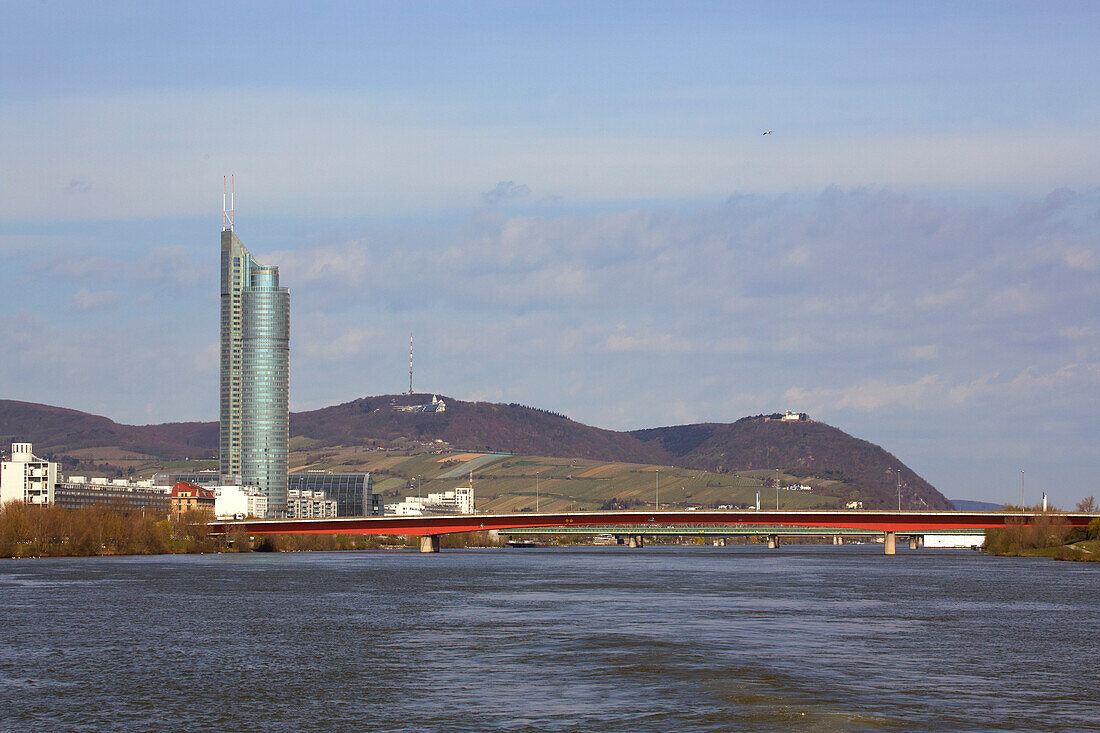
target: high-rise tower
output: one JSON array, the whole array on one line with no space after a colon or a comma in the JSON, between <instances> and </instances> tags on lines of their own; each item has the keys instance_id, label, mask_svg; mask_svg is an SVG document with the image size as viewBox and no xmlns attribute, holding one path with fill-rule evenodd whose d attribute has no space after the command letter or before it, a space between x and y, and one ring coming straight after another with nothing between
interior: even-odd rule
<instances>
[{"instance_id":1,"label":"high-rise tower","mask_svg":"<svg viewBox=\"0 0 1100 733\"><path fill-rule=\"evenodd\" d=\"M259 264L237 237L233 229L233 211L231 203L225 210L221 239L220 466L221 474L241 477L242 484L258 486L268 499L269 513L278 514L286 508L289 413L289 291L279 285L279 267Z\"/></svg>"}]
</instances>

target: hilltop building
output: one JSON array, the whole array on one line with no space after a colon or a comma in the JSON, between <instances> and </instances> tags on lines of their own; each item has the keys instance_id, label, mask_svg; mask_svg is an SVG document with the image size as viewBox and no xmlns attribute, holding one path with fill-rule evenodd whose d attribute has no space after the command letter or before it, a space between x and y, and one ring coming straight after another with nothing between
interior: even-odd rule
<instances>
[{"instance_id":1,"label":"hilltop building","mask_svg":"<svg viewBox=\"0 0 1100 733\"><path fill-rule=\"evenodd\" d=\"M54 502L54 494L59 475L58 463L45 460L34 455L32 443L12 443L11 460L0 462L0 504L10 501L20 501L30 504L47 504Z\"/></svg>"},{"instance_id":2,"label":"hilltop building","mask_svg":"<svg viewBox=\"0 0 1100 733\"><path fill-rule=\"evenodd\" d=\"M231 206L226 212L221 239L221 258L220 429L219 442L221 475L240 476L243 485L257 486L268 499L268 515L279 516L285 511L287 498L287 466L289 442L289 291L280 285L278 267L258 263L233 232L233 214Z\"/></svg>"}]
</instances>

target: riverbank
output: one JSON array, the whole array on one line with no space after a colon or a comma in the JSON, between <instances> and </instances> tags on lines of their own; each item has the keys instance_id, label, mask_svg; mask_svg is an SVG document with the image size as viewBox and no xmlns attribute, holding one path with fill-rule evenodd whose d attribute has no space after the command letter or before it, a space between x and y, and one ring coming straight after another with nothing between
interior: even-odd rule
<instances>
[{"instance_id":1,"label":"riverbank","mask_svg":"<svg viewBox=\"0 0 1100 733\"><path fill-rule=\"evenodd\" d=\"M39 506L10 502L0 507L0 558L69 557L218 553L223 552L253 552L363 550L419 547L419 537L361 535L297 535L291 534L250 536L246 534L212 535L208 525L209 515L201 512L187 512L175 517L153 512L122 511L105 504L79 509L64 509L53 505ZM502 546L503 541L484 532L448 534L441 539L443 547L450 548Z\"/></svg>"},{"instance_id":2,"label":"riverbank","mask_svg":"<svg viewBox=\"0 0 1100 733\"><path fill-rule=\"evenodd\" d=\"M1100 518L1094 520L1085 528L1069 528L1050 521L1040 521L1028 526L1020 525L1010 525L1003 528L987 530L983 550L990 554L1005 557L1046 557L1056 560L1091 562L1100 562Z\"/></svg>"}]
</instances>

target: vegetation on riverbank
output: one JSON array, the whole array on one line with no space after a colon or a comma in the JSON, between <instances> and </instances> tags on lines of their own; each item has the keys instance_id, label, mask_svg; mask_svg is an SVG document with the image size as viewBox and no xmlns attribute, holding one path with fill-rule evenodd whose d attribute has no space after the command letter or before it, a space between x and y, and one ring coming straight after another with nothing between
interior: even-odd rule
<instances>
[{"instance_id":1,"label":"vegetation on riverbank","mask_svg":"<svg viewBox=\"0 0 1100 733\"><path fill-rule=\"evenodd\" d=\"M1044 515L1029 525L1024 525L1022 520L1008 523L1004 528L987 530L983 549L991 554L1002 556L1048 557L1058 560L1089 561L1100 561L1100 518L1096 518L1085 528L1071 528L1059 523L1056 514ZM1095 511L1094 497L1088 497L1077 505L1077 511ZM1006 511L1013 511L1014 507L1005 507Z\"/></svg>"},{"instance_id":2,"label":"vegetation on riverbank","mask_svg":"<svg viewBox=\"0 0 1100 733\"><path fill-rule=\"evenodd\" d=\"M120 555L266 551L314 551L359 550L419 547L419 538L358 535L307 535L285 534L250 537L246 534L212 535L208 526L209 515L201 512L186 512L176 518L153 512L128 511L102 504L80 509L66 509L51 505L41 506L10 502L0 506L0 558L53 557L76 557ZM504 541L484 531L444 535L441 546L448 548L501 546Z\"/></svg>"}]
</instances>

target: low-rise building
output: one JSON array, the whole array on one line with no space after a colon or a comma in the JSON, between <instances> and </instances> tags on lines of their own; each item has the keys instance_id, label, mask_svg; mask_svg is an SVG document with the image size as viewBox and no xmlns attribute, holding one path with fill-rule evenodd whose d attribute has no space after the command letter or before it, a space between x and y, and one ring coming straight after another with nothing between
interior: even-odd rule
<instances>
[{"instance_id":1,"label":"low-rise building","mask_svg":"<svg viewBox=\"0 0 1100 733\"><path fill-rule=\"evenodd\" d=\"M403 501L386 505L385 509L387 514L403 516L416 516L430 514L474 514L473 488L469 486L457 488L449 491L429 493L426 497L407 497Z\"/></svg>"},{"instance_id":2,"label":"low-rise building","mask_svg":"<svg viewBox=\"0 0 1100 733\"><path fill-rule=\"evenodd\" d=\"M48 504L53 502L55 487L59 478L58 463L39 458L33 454L33 445L29 443L12 443L11 460L0 462L0 504L10 501L20 501L30 504Z\"/></svg>"},{"instance_id":3,"label":"low-rise building","mask_svg":"<svg viewBox=\"0 0 1100 733\"><path fill-rule=\"evenodd\" d=\"M179 481L173 486L170 496L172 514L177 517L187 511L204 511L213 515L215 511L215 497L213 489L196 485L185 481Z\"/></svg>"},{"instance_id":4,"label":"low-rise building","mask_svg":"<svg viewBox=\"0 0 1100 733\"><path fill-rule=\"evenodd\" d=\"M129 481L124 479L89 478L81 475L70 475L55 486L53 500L60 507L71 509L78 509L98 504L103 504L129 511L147 511L167 514L171 509L171 497L168 488L154 486L150 480Z\"/></svg>"}]
</instances>

